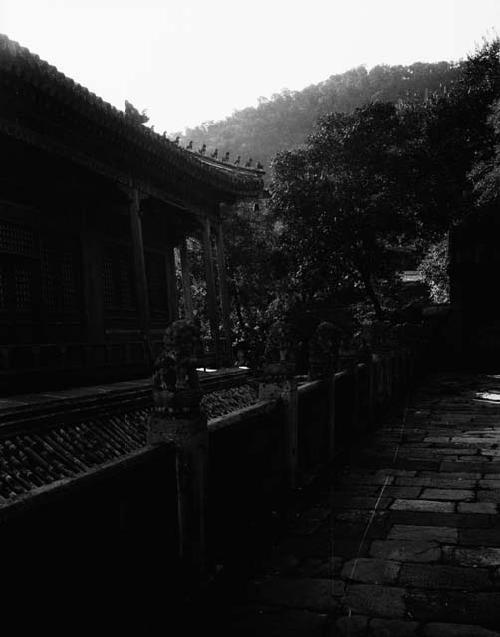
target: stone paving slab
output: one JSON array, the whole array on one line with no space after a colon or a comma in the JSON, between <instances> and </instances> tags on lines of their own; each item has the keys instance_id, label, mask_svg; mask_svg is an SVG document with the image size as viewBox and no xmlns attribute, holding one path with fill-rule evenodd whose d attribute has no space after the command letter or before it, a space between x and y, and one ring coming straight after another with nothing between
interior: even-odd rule
<instances>
[{"instance_id":1,"label":"stone paving slab","mask_svg":"<svg viewBox=\"0 0 500 637\"><path fill-rule=\"evenodd\" d=\"M448 527L415 525L402 525L394 524L387 537L391 540L433 541L440 542L448 544L457 542L458 538L458 530L452 527Z\"/></svg>"},{"instance_id":2,"label":"stone paving slab","mask_svg":"<svg viewBox=\"0 0 500 637\"><path fill-rule=\"evenodd\" d=\"M428 623L423 630L423 637L500 637L500 633L495 631L476 626L461 624Z\"/></svg>"},{"instance_id":3,"label":"stone paving slab","mask_svg":"<svg viewBox=\"0 0 500 637\"><path fill-rule=\"evenodd\" d=\"M235 613L230 624L235 636L242 637L254 637L258 635L266 635L266 637L281 637L285 635L292 637L301 637L305 635L312 637L323 637L325 626L328 621L328 615L304 610L288 610L284 611L278 608L257 607L253 609L243 608L240 615Z\"/></svg>"},{"instance_id":4,"label":"stone paving slab","mask_svg":"<svg viewBox=\"0 0 500 637\"><path fill-rule=\"evenodd\" d=\"M258 571L263 576L249 583L244 598L236 600L240 611L228 634L266 637L277 635L336 637L345 635L351 637L500 637L500 402L483 398L500 394L500 377L450 374L433 376L414 393L403 427L402 413L393 415L374 433L368 435L336 481L319 491L309 509L301 514L275 548L274 558Z\"/></svg>"}]
</instances>

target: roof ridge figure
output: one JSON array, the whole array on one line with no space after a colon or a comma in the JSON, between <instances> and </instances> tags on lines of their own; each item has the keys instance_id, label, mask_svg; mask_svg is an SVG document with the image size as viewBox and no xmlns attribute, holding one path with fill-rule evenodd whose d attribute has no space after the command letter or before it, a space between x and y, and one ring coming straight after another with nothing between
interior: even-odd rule
<instances>
[{"instance_id":1,"label":"roof ridge figure","mask_svg":"<svg viewBox=\"0 0 500 637\"><path fill-rule=\"evenodd\" d=\"M220 161L206 162L203 155L186 151L172 140L164 137L147 126L137 118L128 116L126 110L122 111L63 73L31 51L0 32L0 72L14 73L16 77L20 78L79 112L86 116L98 121L102 126L118 130L123 136L131 138L135 143L151 152L164 154L167 149L170 157L167 161L182 161L186 168L190 165L194 171L196 166L203 166L203 172L218 173L220 179L226 182L230 178L235 186L238 181L242 186L244 178L250 179L250 173L242 173L234 168L231 176L227 166L224 171Z\"/></svg>"}]
</instances>

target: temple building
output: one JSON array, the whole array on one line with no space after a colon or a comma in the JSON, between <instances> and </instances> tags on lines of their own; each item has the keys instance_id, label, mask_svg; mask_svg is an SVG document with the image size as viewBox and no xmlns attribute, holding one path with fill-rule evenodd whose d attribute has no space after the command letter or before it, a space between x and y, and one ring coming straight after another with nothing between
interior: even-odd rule
<instances>
[{"instance_id":1,"label":"temple building","mask_svg":"<svg viewBox=\"0 0 500 637\"><path fill-rule=\"evenodd\" d=\"M230 339L229 304L225 275L223 239L220 222L221 206L231 206L242 200L258 197L263 188L262 171L215 160L199 152L190 152L148 128L91 93L18 44L0 34L0 139L2 144L0 182L0 391L8 392L102 380L118 380L147 374L167 323L178 316L177 281L173 251L177 248L181 264L184 315L191 316L190 272L186 248L187 237L199 238L203 246L207 292L207 307L215 362L220 364L229 353Z\"/></svg>"}]
</instances>

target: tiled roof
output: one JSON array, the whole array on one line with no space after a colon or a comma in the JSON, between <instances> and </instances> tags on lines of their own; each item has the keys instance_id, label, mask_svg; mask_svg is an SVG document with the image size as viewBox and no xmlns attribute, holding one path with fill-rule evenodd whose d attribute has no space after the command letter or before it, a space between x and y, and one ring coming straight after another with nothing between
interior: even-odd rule
<instances>
[{"instance_id":1,"label":"tiled roof","mask_svg":"<svg viewBox=\"0 0 500 637\"><path fill-rule=\"evenodd\" d=\"M100 128L109 130L115 138L130 145L130 152L137 148L151 156L152 161L165 166L166 174L173 169L199 182L234 195L245 196L257 196L263 190L262 171L227 164L186 150L141 124L136 123L119 110L63 74L31 52L0 33L0 73L23 81L39 94L44 95L59 102L63 108L68 107L89 119ZM26 140L25 130L20 130L18 119L5 121L0 111L0 130L7 134ZM40 146L43 142L43 135L34 135L33 140ZM78 157L78 149L74 149L75 158Z\"/></svg>"}]
</instances>

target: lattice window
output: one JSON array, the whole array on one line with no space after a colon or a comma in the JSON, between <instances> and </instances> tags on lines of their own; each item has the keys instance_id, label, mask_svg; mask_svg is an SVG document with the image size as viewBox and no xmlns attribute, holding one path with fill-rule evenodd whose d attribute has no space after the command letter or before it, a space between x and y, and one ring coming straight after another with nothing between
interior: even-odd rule
<instances>
[{"instance_id":1,"label":"lattice window","mask_svg":"<svg viewBox=\"0 0 500 637\"><path fill-rule=\"evenodd\" d=\"M146 256L146 267L150 306L153 311L167 311L167 283L166 276L165 255L156 253L148 253Z\"/></svg>"},{"instance_id":2,"label":"lattice window","mask_svg":"<svg viewBox=\"0 0 500 637\"><path fill-rule=\"evenodd\" d=\"M24 256L32 256L35 252L35 237L33 232L30 228L14 224L0 219L0 252L14 254Z\"/></svg>"},{"instance_id":3,"label":"lattice window","mask_svg":"<svg viewBox=\"0 0 500 637\"><path fill-rule=\"evenodd\" d=\"M7 288L6 290L7 283L7 279L6 274L0 264L0 311L5 310L7 306L6 300L7 296Z\"/></svg>"},{"instance_id":4,"label":"lattice window","mask_svg":"<svg viewBox=\"0 0 500 637\"><path fill-rule=\"evenodd\" d=\"M78 311L78 289L74 253L69 245L45 244L42 249L42 296L47 310L49 314L72 313Z\"/></svg>"},{"instance_id":5,"label":"lattice window","mask_svg":"<svg viewBox=\"0 0 500 637\"><path fill-rule=\"evenodd\" d=\"M15 306L17 311L27 311L32 309L32 273L29 269L21 267L16 267L14 276L15 286Z\"/></svg>"},{"instance_id":6,"label":"lattice window","mask_svg":"<svg viewBox=\"0 0 500 637\"><path fill-rule=\"evenodd\" d=\"M66 252L62 255L61 264L62 294L62 300L63 310L66 312L72 312L78 310L78 302L76 276L75 272L74 259L73 254Z\"/></svg>"},{"instance_id":7,"label":"lattice window","mask_svg":"<svg viewBox=\"0 0 500 637\"><path fill-rule=\"evenodd\" d=\"M58 279L55 264L56 260L51 250L43 247L42 252L41 268L42 270L42 295L46 308L49 313L57 313L59 309L58 296Z\"/></svg>"},{"instance_id":8,"label":"lattice window","mask_svg":"<svg viewBox=\"0 0 500 637\"><path fill-rule=\"evenodd\" d=\"M132 308L134 304L133 275L131 264L131 259L126 256L127 255L121 254L119 261L119 288L120 306L124 308Z\"/></svg>"},{"instance_id":9,"label":"lattice window","mask_svg":"<svg viewBox=\"0 0 500 637\"><path fill-rule=\"evenodd\" d=\"M135 305L135 301L133 277L133 265L130 250L122 246L113 245L106 247L103 263L103 269L102 273L103 279L105 307L109 309L115 308L126 309L132 309Z\"/></svg>"},{"instance_id":10,"label":"lattice window","mask_svg":"<svg viewBox=\"0 0 500 637\"><path fill-rule=\"evenodd\" d=\"M113 264L112 259L110 255L105 255L103 262L103 277L104 299L104 303L106 307L112 307L115 303L115 287L113 277Z\"/></svg>"}]
</instances>

